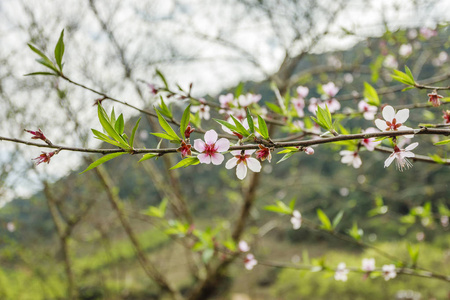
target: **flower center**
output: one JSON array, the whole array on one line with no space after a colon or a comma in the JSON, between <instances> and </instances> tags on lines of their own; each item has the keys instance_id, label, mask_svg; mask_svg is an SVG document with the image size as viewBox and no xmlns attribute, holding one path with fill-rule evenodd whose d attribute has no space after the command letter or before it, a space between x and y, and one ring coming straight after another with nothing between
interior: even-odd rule
<instances>
[{"instance_id":1,"label":"flower center","mask_svg":"<svg viewBox=\"0 0 450 300\"><path fill-rule=\"evenodd\" d=\"M395 118L393 118L392 122L386 121L387 126L386 131L392 130L394 131L398 129L398 128L402 126L402 123L397 123L397 122Z\"/></svg>"},{"instance_id":2,"label":"flower center","mask_svg":"<svg viewBox=\"0 0 450 300\"><path fill-rule=\"evenodd\" d=\"M206 144L205 147L204 153L211 156L212 155L217 152L217 150L215 146L215 143L211 144Z\"/></svg>"}]
</instances>

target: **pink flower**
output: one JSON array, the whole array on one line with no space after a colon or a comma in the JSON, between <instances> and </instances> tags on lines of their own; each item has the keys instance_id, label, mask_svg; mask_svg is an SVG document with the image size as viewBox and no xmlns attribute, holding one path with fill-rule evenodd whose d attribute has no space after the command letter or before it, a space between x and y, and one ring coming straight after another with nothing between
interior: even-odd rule
<instances>
[{"instance_id":1,"label":"pink flower","mask_svg":"<svg viewBox=\"0 0 450 300\"><path fill-rule=\"evenodd\" d=\"M244 108L250 106L251 104L259 102L261 99L261 95L256 95L249 93L245 95L240 95L238 98L238 102L240 106Z\"/></svg>"},{"instance_id":2,"label":"pink flower","mask_svg":"<svg viewBox=\"0 0 450 300\"><path fill-rule=\"evenodd\" d=\"M306 87L300 86L299 87L298 86L296 90L298 94L298 97L302 99L303 99L308 95L309 91L310 90Z\"/></svg>"},{"instance_id":3,"label":"pink flower","mask_svg":"<svg viewBox=\"0 0 450 300\"><path fill-rule=\"evenodd\" d=\"M421 28L420 30L420 34L426 39L428 39L432 37L437 35L437 31L429 28Z\"/></svg>"},{"instance_id":4,"label":"pink flower","mask_svg":"<svg viewBox=\"0 0 450 300\"><path fill-rule=\"evenodd\" d=\"M201 104L197 106L191 106L191 112L194 114L198 112L199 112L199 116L201 119L208 120L210 119L210 108L209 106L204 104Z\"/></svg>"},{"instance_id":5,"label":"pink flower","mask_svg":"<svg viewBox=\"0 0 450 300\"><path fill-rule=\"evenodd\" d=\"M16 227L14 223L12 222L8 222L6 225L7 230L10 232L14 232L16 229Z\"/></svg>"},{"instance_id":6,"label":"pink flower","mask_svg":"<svg viewBox=\"0 0 450 300\"><path fill-rule=\"evenodd\" d=\"M362 140L361 139L361 144L366 147L367 150L369 151L373 151L375 147L381 143L381 141L376 141L376 138L366 138ZM363 133L373 133L378 132L378 130L372 127L370 127L363 131Z\"/></svg>"},{"instance_id":7,"label":"pink flower","mask_svg":"<svg viewBox=\"0 0 450 300\"><path fill-rule=\"evenodd\" d=\"M378 109L376 106L369 105L366 101L362 100L358 103L358 110L361 112L363 112L363 115L364 119L368 120L372 120L374 119Z\"/></svg>"},{"instance_id":8,"label":"pink flower","mask_svg":"<svg viewBox=\"0 0 450 300\"><path fill-rule=\"evenodd\" d=\"M153 96L157 94L158 94L159 90L154 84L149 83L148 85L147 83L148 89L149 87L150 92Z\"/></svg>"},{"instance_id":9,"label":"pink flower","mask_svg":"<svg viewBox=\"0 0 450 300\"><path fill-rule=\"evenodd\" d=\"M418 146L418 142L414 142L416 143L411 144L404 149L399 149L398 146L394 146L394 151L386 160L384 166L385 168L389 166L393 161L395 159L397 159L396 164L397 170L398 168L401 172L405 168L407 169L412 167L412 163L406 158L411 157L415 157L415 154L410 151L411 150L412 150Z\"/></svg>"},{"instance_id":10,"label":"pink flower","mask_svg":"<svg viewBox=\"0 0 450 300\"><path fill-rule=\"evenodd\" d=\"M224 156L219 152L224 152L228 150L230 146L229 140L225 138L218 139L217 133L213 130L210 130L205 133L205 143L200 139L196 139L194 142L194 148L202 154L197 155L200 163L219 165L223 162Z\"/></svg>"},{"instance_id":11,"label":"pink flower","mask_svg":"<svg viewBox=\"0 0 450 300\"><path fill-rule=\"evenodd\" d=\"M335 272L335 276L334 277L336 281L343 281L343 282L347 281L348 278L347 275L349 272L349 271L350 270L346 269L346 265L344 262L340 262L342 263L339 263Z\"/></svg>"},{"instance_id":12,"label":"pink flower","mask_svg":"<svg viewBox=\"0 0 450 300\"><path fill-rule=\"evenodd\" d=\"M28 130L25 129L25 131L33 135L31 138L32 139L39 139L44 141L48 140L47 139L44 134L41 130L42 129L38 129L38 131L34 131Z\"/></svg>"},{"instance_id":13,"label":"pink flower","mask_svg":"<svg viewBox=\"0 0 450 300\"><path fill-rule=\"evenodd\" d=\"M39 157L32 159L36 161L36 165L38 165L42 163L47 163L49 164L51 157L55 155L57 151L53 151L53 152L46 153L48 152L42 152L42 153Z\"/></svg>"},{"instance_id":14,"label":"pink flower","mask_svg":"<svg viewBox=\"0 0 450 300\"><path fill-rule=\"evenodd\" d=\"M388 131L407 130L411 130L411 128L403 125L403 124L409 117L409 109L402 109L396 113L392 106L387 105L383 110L382 113L384 120L379 119L375 120L376 126L382 131ZM406 138L410 138L414 137L414 135L405 135Z\"/></svg>"},{"instance_id":15,"label":"pink flower","mask_svg":"<svg viewBox=\"0 0 450 300\"><path fill-rule=\"evenodd\" d=\"M243 252L247 252L251 249L250 248L247 242L246 242L242 240L238 243L238 247L239 251Z\"/></svg>"},{"instance_id":16,"label":"pink flower","mask_svg":"<svg viewBox=\"0 0 450 300\"><path fill-rule=\"evenodd\" d=\"M236 166L236 174L239 179L242 180L246 177L247 173L247 167L254 172L260 172L261 168L260 162L254 158L250 158L251 154L255 152L255 150L246 150L242 152L241 150L230 151L234 157L227 161L225 168L230 169Z\"/></svg>"},{"instance_id":17,"label":"pink flower","mask_svg":"<svg viewBox=\"0 0 450 300\"><path fill-rule=\"evenodd\" d=\"M292 99L292 104L293 104L299 118L304 116L304 112L303 109L305 106L305 102L303 98Z\"/></svg>"},{"instance_id":18,"label":"pink flower","mask_svg":"<svg viewBox=\"0 0 450 300\"><path fill-rule=\"evenodd\" d=\"M308 147L304 148L304 150L307 155L313 155L314 153L314 149L311 147Z\"/></svg>"},{"instance_id":19,"label":"pink flower","mask_svg":"<svg viewBox=\"0 0 450 300\"><path fill-rule=\"evenodd\" d=\"M294 210L292 214L292 216L290 220L293 226L293 229L296 230L300 228L301 227L302 219L301 214L298 210Z\"/></svg>"},{"instance_id":20,"label":"pink flower","mask_svg":"<svg viewBox=\"0 0 450 300\"><path fill-rule=\"evenodd\" d=\"M383 274L382 274L385 280L387 281L396 277L397 273L396 274L396 269L395 265L391 264L389 265L383 265L382 270Z\"/></svg>"},{"instance_id":21,"label":"pink flower","mask_svg":"<svg viewBox=\"0 0 450 300\"><path fill-rule=\"evenodd\" d=\"M331 99L326 100L326 102L325 102L331 114L337 111L341 108L341 104L340 103L337 99L333 98L329 98Z\"/></svg>"},{"instance_id":22,"label":"pink flower","mask_svg":"<svg viewBox=\"0 0 450 300\"><path fill-rule=\"evenodd\" d=\"M257 261L254 256L253 254L247 254L247 255L244 260L245 267L247 270L251 270L257 265Z\"/></svg>"},{"instance_id":23,"label":"pink flower","mask_svg":"<svg viewBox=\"0 0 450 300\"><path fill-rule=\"evenodd\" d=\"M319 105L322 107L325 105L318 99L313 97L309 99L310 103L308 107L308 109L311 113L315 114L317 113L317 109Z\"/></svg>"},{"instance_id":24,"label":"pink flower","mask_svg":"<svg viewBox=\"0 0 450 300\"><path fill-rule=\"evenodd\" d=\"M337 88L333 82L330 82L322 86L322 89L325 94L329 97L331 98L333 97L338 93L339 89L340 88Z\"/></svg>"},{"instance_id":25,"label":"pink flower","mask_svg":"<svg viewBox=\"0 0 450 300\"><path fill-rule=\"evenodd\" d=\"M220 107L223 108L231 108L231 106L233 103L235 99L234 100L234 95L231 93L229 93L225 95L220 95L219 97Z\"/></svg>"},{"instance_id":26,"label":"pink flower","mask_svg":"<svg viewBox=\"0 0 450 300\"><path fill-rule=\"evenodd\" d=\"M348 165L352 165L355 169L360 167L362 164L361 158L360 157L357 151L344 150L339 152L339 154L342 156L341 161L343 163Z\"/></svg>"},{"instance_id":27,"label":"pink flower","mask_svg":"<svg viewBox=\"0 0 450 300\"><path fill-rule=\"evenodd\" d=\"M429 102L432 102L432 105L435 107L437 107L441 105L440 101L439 99L444 97L440 95L439 95L435 89L432 93L428 94L429 100Z\"/></svg>"},{"instance_id":28,"label":"pink flower","mask_svg":"<svg viewBox=\"0 0 450 300\"><path fill-rule=\"evenodd\" d=\"M375 259L373 258L367 259L369 258L366 258L362 259L362 270L367 272L371 272L375 270Z\"/></svg>"}]
</instances>

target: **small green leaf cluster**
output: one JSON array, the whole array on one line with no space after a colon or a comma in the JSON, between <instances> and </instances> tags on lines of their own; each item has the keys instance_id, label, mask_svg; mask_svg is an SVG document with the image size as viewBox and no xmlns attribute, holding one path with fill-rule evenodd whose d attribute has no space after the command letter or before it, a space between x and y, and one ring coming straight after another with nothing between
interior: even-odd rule
<instances>
[{"instance_id":1,"label":"small green leaf cluster","mask_svg":"<svg viewBox=\"0 0 450 300\"><path fill-rule=\"evenodd\" d=\"M295 198L290 201L289 205L287 205L283 202L279 200L276 200L275 205L269 205L264 207L265 210L274 212L288 215L292 215L294 211L296 200Z\"/></svg>"},{"instance_id":2,"label":"small green leaf cluster","mask_svg":"<svg viewBox=\"0 0 450 300\"><path fill-rule=\"evenodd\" d=\"M60 76L62 75L63 66L62 59L65 51L65 47L63 39L64 35L64 30L62 30L58 41L55 47L54 52L54 56L56 64L49 59L41 50L30 44L28 44L29 48L34 52L42 58L35 60L39 63L54 72L35 72L24 75L26 76L41 75Z\"/></svg>"},{"instance_id":3,"label":"small green leaf cluster","mask_svg":"<svg viewBox=\"0 0 450 300\"><path fill-rule=\"evenodd\" d=\"M321 223L321 227L320 228L325 230L328 231L334 231L342 219L344 212L341 210L334 218L332 222L331 222L329 218L321 209L317 209L316 213Z\"/></svg>"}]
</instances>

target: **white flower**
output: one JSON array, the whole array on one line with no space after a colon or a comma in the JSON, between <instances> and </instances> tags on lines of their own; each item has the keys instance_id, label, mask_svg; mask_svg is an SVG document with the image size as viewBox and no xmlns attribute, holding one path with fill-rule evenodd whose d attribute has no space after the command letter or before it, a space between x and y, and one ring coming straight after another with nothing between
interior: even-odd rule
<instances>
[{"instance_id":1,"label":"white flower","mask_svg":"<svg viewBox=\"0 0 450 300\"><path fill-rule=\"evenodd\" d=\"M302 219L301 214L298 210L294 210L292 215L293 215L290 220L293 226L293 229L296 230L300 228L301 227Z\"/></svg>"},{"instance_id":2,"label":"white flower","mask_svg":"<svg viewBox=\"0 0 450 300\"><path fill-rule=\"evenodd\" d=\"M382 113L384 120L379 119L375 120L376 126L382 131L387 131L408 130L413 129L402 124L409 118L409 109L404 109L400 110L396 113L392 106L387 105L383 110ZM414 134L410 135L405 135L406 138L410 138L414 137Z\"/></svg>"},{"instance_id":3,"label":"white flower","mask_svg":"<svg viewBox=\"0 0 450 300\"><path fill-rule=\"evenodd\" d=\"M317 113L317 109L319 105L323 108L324 108L324 104L318 99L313 97L314 98L310 98L310 103L308 107L308 109L311 113L315 114Z\"/></svg>"},{"instance_id":4,"label":"white flower","mask_svg":"<svg viewBox=\"0 0 450 300\"><path fill-rule=\"evenodd\" d=\"M398 63L394 56L389 54L389 55L386 56L383 62L383 66L387 68L397 69L398 67Z\"/></svg>"},{"instance_id":5,"label":"white flower","mask_svg":"<svg viewBox=\"0 0 450 300\"><path fill-rule=\"evenodd\" d=\"M329 98L331 99L326 100L326 102L325 102L331 114L337 111L341 108L341 104L340 103L337 99L333 98Z\"/></svg>"},{"instance_id":6,"label":"white flower","mask_svg":"<svg viewBox=\"0 0 450 300\"><path fill-rule=\"evenodd\" d=\"M375 259L373 258L367 259L369 258L363 258L362 261L362 270L367 272L371 272L375 270Z\"/></svg>"},{"instance_id":7,"label":"white flower","mask_svg":"<svg viewBox=\"0 0 450 300\"><path fill-rule=\"evenodd\" d=\"M200 162L201 163L219 165L223 162L224 156L219 152L224 152L228 150L230 146L229 140L222 138L218 140L218 135L214 130L210 130L205 133L204 139L205 137L205 142L200 139L196 139L194 142L194 147L197 151L201 153L197 156Z\"/></svg>"},{"instance_id":8,"label":"white flower","mask_svg":"<svg viewBox=\"0 0 450 300\"><path fill-rule=\"evenodd\" d=\"M225 95L220 95L219 97L220 107L223 108L230 108L235 101L234 96L232 93L229 93Z\"/></svg>"},{"instance_id":9,"label":"white flower","mask_svg":"<svg viewBox=\"0 0 450 300\"><path fill-rule=\"evenodd\" d=\"M251 249L250 248L246 241L241 240L238 245L238 249L242 252L247 252Z\"/></svg>"},{"instance_id":10,"label":"white flower","mask_svg":"<svg viewBox=\"0 0 450 300\"><path fill-rule=\"evenodd\" d=\"M201 104L197 106L191 106L191 112L194 114L198 112L199 112L199 116L201 119L208 120L210 119L210 108L209 106L204 104Z\"/></svg>"},{"instance_id":11,"label":"white flower","mask_svg":"<svg viewBox=\"0 0 450 300\"><path fill-rule=\"evenodd\" d=\"M360 157L357 151L343 150L338 153L342 156L341 161L341 162L345 164L352 165L355 169L360 167L362 164L361 158Z\"/></svg>"},{"instance_id":12,"label":"white flower","mask_svg":"<svg viewBox=\"0 0 450 300\"><path fill-rule=\"evenodd\" d=\"M259 102L261 99L261 95L256 95L249 93L245 95L240 95L238 98L238 102L240 106L244 108L250 106L251 104Z\"/></svg>"},{"instance_id":13,"label":"white flower","mask_svg":"<svg viewBox=\"0 0 450 300\"><path fill-rule=\"evenodd\" d=\"M399 54L404 57L410 56L412 54L413 50L412 45L410 44L402 44L399 49Z\"/></svg>"},{"instance_id":14,"label":"white flower","mask_svg":"<svg viewBox=\"0 0 450 300\"><path fill-rule=\"evenodd\" d=\"M255 259L253 254L247 254L247 255L244 260L245 268L248 270L252 270L257 264L257 260Z\"/></svg>"},{"instance_id":15,"label":"white flower","mask_svg":"<svg viewBox=\"0 0 450 300\"><path fill-rule=\"evenodd\" d=\"M389 265L383 265L382 270L384 279L387 281L396 277L397 273L396 274L396 269L395 265L391 264Z\"/></svg>"},{"instance_id":16,"label":"white flower","mask_svg":"<svg viewBox=\"0 0 450 300\"><path fill-rule=\"evenodd\" d=\"M243 154L241 150L230 151L234 157L229 160L228 161L225 166L228 170L236 166L236 174L239 179L242 180L246 177L247 173L247 167L254 172L260 172L261 168L261 164L257 159L250 157L256 150L245 150Z\"/></svg>"},{"instance_id":17,"label":"white flower","mask_svg":"<svg viewBox=\"0 0 450 300\"><path fill-rule=\"evenodd\" d=\"M347 281L347 275L349 272L348 268L347 270L346 268L346 264L343 262L342 262L338 264L334 277L336 281Z\"/></svg>"},{"instance_id":18,"label":"white flower","mask_svg":"<svg viewBox=\"0 0 450 300\"><path fill-rule=\"evenodd\" d=\"M304 150L307 155L313 155L314 153L314 149L311 147L306 147Z\"/></svg>"},{"instance_id":19,"label":"white flower","mask_svg":"<svg viewBox=\"0 0 450 300\"><path fill-rule=\"evenodd\" d=\"M8 231L10 232L14 232L16 229L16 227L14 223L12 222L8 222L6 226Z\"/></svg>"},{"instance_id":20,"label":"white flower","mask_svg":"<svg viewBox=\"0 0 450 300\"><path fill-rule=\"evenodd\" d=\"M404 149L401 149L397 146L394 147L394 151L386 160L384 165L385 169L387 167L392 163L394 159L397 159L396 164L397 169L401 170L402 172L404 168L408 168L407 169L412 167L412 163L406 158L411 157L415 157L415 154L409 150L412 150L418 146L418 142L414 142L416 143L411 144Z\"/></svg>"},{"instance_id":21,"label":"white flower","mask_svg":"<svg viewBox=\"0 0 450 300\"><path fill-rule=\"evenodd\" d=\"M369 105L366 101L362 100L358 103L358 110L361 112L363 112L363 115L364 119L368 120L372 120L374 119L378 109L376 106Z\"/></svg>"},{"instance_id":22,"label":"white flower","mask_svg":"<svg viewBox=\"0 0 450 300\"><path fill-rule=\"evenodd\" d=\"M366 138L361 140L361 144L366 147L367 150L369 151L373 151L377 145L381 143L381 141L376 141L375 142L376 138ZM363 133L373 133L378 132L378 130L372 127L370 127L366 129Z\"/></svg>"}]
</instances>

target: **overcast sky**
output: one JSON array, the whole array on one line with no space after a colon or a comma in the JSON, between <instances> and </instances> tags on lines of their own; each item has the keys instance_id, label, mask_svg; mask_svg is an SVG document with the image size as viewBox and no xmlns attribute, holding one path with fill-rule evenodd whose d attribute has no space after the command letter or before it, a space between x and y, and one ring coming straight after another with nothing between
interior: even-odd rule
<instances>
[{"instance_id":1,"label":"overcast sky","mask_svg":"<svg viewBox=\"0 0 450 300\"><path fill-rule=\"evenodd\" d=\"M283 37L275 36L270 23L254 15L246 15L244 10L228 1L201 0L118 1L97 1L97 12L113 29L120 44L126 46L125 58L130 59L135 70L134 79L154 80L154 68L148 69L147 64L162 59L157 65L171 81L186 87L193 81L197 97L205 94L216 95L222 89L236 85L240 80L259 80L276 71L284 56ZM27 73L42 70L34 60L36 56L26 47L31 35L45 36L38 46L43 47L48 44L47 53L51 53L62 28L70 28L66 37L66 73L87 85L104 88L114 96L140 106L144 104L137 97L133 84L122 80L123 69L120 61L111 61L111 56L117 53L102 30L87 1L71 0L64 1L50 0L1 0L0 5L0 78L4 94L0 95L0 107L14 106L24 112L17 114L15 121L8 120L5 110L0 111L0 135L28 139L27 135L23 133L23 127L34 129L41 126L54 141L69 145L80 142L66 133L64 114L54 112L51 107L58 107L57 100L54 94L48 92L52 83L45 78L41 78L36 81L22 76ZM341 27L354 31L361 37L381 35L384 29L383 22L387 22L390 29L424 26L435 27L436 21L450 21L450 1L417 1L434 5L424 5L418 12L403 0L375 0L371 1L351 1L330 31L334 33L312 49L316 53L348 48L357 42L358 38L343 38ZM7 201L14 195L13 191L24 194L41 187L34 171L23 174L19 170L26 170L31 158L39 155L41 149L22 147L23 159L16 160L7 184L14 185L13 190L3 195L2 201ZM91 105L96 96L91 93L68 86L72 110L85 111L79 118L87 128L100 128ZM49 165L39 165L39 174L55 178L64 175L79 164L81 155L63 152ZM194 31L211 36L224 32L228 39L255 57L261 69L244 59L242 53L220 44L202 41L192 35ZM0 163L7 164L15 145L0 141ZM120 107L126 117L136 115L135 111ZM323 4L333 6L335 1L317 0ZM171 55L181 55L184 60L174 60ZM275 10L281 20L285 12ZM294 46L300 49L305 46L300 42ZM99 145L92 138L89 146ZM317 23L319 28L322 21L318 18ZM201 58L186 63L193 58ZM45 124L53 124L49 129Z\"/></svg>"}]
</instances>

